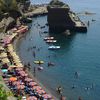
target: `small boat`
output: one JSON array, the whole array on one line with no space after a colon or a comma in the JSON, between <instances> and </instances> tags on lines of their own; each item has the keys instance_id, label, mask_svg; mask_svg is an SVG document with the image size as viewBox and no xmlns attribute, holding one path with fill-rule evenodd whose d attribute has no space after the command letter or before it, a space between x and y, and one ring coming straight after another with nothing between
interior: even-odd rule
<instances>
[{"instance_id":1,"label":"small boat","mask_svg":"<svg viewBox=\"0 0 100 100\"><path fill-rule=\"evenodd\" d=\"M41 28L45 28L45 26L41 26L40 28L43 29Z\"/></svg>"},{"instance_id":2,"label":"small boat","mask_svg":"<svg viewBox=\"0 0 100 100\"><path fill-rule=\"evenodd\" d=\"M48 33L48 31L44 31L43 33Z\"/></svg>"},{"instance_id":3,"label":"small boat","mask_svg":"<svg viewBox=\"0 0 100 100\"><path fill-rule=\"evenodd\" d=\"M55 64L51 62L48 62L48 67L53 66L55 66Z\"/></svg>"},{"instance_id":4,"label":"small boat","mask_svg":"<svg viewBox=\"0 0 100 100\"><path fill-rule=\"evenodd\" d=\"M56 43L58 41L56 40L46 40L46 43Z\"/></svg>"},{"instance_id":5,"label":"small boat","mask_svg":"<svg viewBox=\"0 0 100 100\"><path fill-rule=\"evenodd\" d=\"M40 66L39 65L38 70L43 70L43 68L44 67Z\"/></svg>"},{"instance_id":6,"label":"small boat","mask_svg":"<svg viewBox=\"0 0 100 100\"><path fill-rule=\"evenodd\" d=\"M36 64L43 64L45 62L43 61L38 60L33 62Z\"/></svg>"},{"instance_id":7,"label":"small boat","mask_svg":"<svg viewBox=\"0 0 100 100\"><path fill-rule=\"evenodd\" d=\"M49 46L48 49L51 50L60 49L60 46Z\"/></svg>"},{"instance_id":8,"label":"small boat","mask_svg":"<svg viewBox=\"0 0 100 100\"><path fill-rule=\"evenodd\" d=\"M45 37L44 40L50 40L54 39L54 37Z\"/></svg>"}]
</instances>

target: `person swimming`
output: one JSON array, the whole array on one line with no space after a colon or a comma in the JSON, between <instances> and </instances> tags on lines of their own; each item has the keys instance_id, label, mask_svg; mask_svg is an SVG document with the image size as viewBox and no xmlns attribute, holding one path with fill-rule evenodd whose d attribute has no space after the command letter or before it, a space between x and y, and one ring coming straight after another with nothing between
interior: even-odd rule
<instances>
[{"instance_id":1,"label":"person swimming","mask_svg":"<svg viewBox=\"0 0 100 100\"><path fill-rule=\"evenodd\" d=\"M56 90L59 94L62 94L62 87L60 86L58 86Z\"/></svg>"},{"instance_id":2,"label":"person swimming","mask_svg":"<svg viewBox=\"0 0 100 100\"><path fill-rule=\"evenodd\" d=\"M75 72L75 78L78 78L79 77L79 73L77 72Z\"/></svg>"}]
</instances>

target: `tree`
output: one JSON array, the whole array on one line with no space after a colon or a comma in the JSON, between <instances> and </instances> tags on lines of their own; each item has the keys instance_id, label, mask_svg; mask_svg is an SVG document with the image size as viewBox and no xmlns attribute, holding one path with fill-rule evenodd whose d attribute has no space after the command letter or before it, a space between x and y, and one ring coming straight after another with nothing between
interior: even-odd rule
<instances>
[{"instance_id":1,"label":"tree","mask_svg":"<svg viewBox=\"0 0 100 100\"><path fill-rule=\"evenodd\" d=\"M0 85L0 100L7 100L8 96L12 96L12 93L11 92L7 92L7 91L3 89L3 85L1 83Z\"/></svg>"},{"instance_id":2,"label":"tree","mask_svg":"<svg viewBox=\"0 0 100 100\"><path fill-rule=\"evenodd\" d=\"M18 10L17 4L16 0L0 0L0 10L6 12L8 12L12 10Z\"/></svg>"}]
</instances>

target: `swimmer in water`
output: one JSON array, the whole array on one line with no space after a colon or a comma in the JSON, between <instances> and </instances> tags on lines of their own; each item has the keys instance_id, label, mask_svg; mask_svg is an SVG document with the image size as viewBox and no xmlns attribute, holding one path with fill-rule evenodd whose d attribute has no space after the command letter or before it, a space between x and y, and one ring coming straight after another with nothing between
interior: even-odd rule
<instances>
[{"instance_id":1,"label":"swimmer in water","mask_svg":"<svg viewBox=\"0 0 100 100\"><path fill-rule=\"evenodd\" d=\"M79 77L79 73L77 72L75 72L75 78L78 78Z\"/></svg>"}]
</instances>

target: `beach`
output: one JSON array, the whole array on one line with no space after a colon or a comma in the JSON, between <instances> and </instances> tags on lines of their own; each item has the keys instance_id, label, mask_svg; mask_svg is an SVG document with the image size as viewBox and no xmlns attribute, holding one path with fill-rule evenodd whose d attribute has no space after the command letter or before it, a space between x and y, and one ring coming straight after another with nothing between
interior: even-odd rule
<instances>
[{"instance_id":1,"label":"beach","mask_svg":"<svg viewBox=\"0 0 100 100\"><path fill-rule=\"evenodd\" d=\"M1 34L2 38L1 36L1 41L4 41L3 46L4 44L5 51L7 48L7 53L10 53L10 54L12 58L11 59L5 58L8 60L5 62L3 59L1 59L4 64L6 63L7 65L8 67L10 63L10 62L14 64L13 66L16 66L16 68L19 67L19 68L24 66L24 63L22 64L19 57L18 56L16 52L16 47L17 49L19 39L23 37L25 35L22 33L27 33L28 29L28 26L27 26L21 25L23 26L18 26L18 28L16 28L16 27L8 31L10 32L7 32L11 34L8 35L4 34L6 35ZM39 81L34 77L33 76L30 72L30 70L28 71L29 70L25 71L28 73L31 78L35 81L41 86L42 86L42 88L48 92L50 94L51 94L42 84L40 85L40 81ZM43 12L44 14L45 12L43 9L45 7L42 7L42 9L40 7L39 10L37 8L36 11L32 14L35 15L40 15L42 13L44 16ZM54 100L58 100L55 96L54 98L53 96ZM6 55L6 52L2 51L5 53ZM12 69L13 68L9 69L12 70ZM2 75L4 74L3 72ZM7 78L6 80L8 80ZM5 81L5 78L4 79Z\"/></svg>"}]
</instances>

